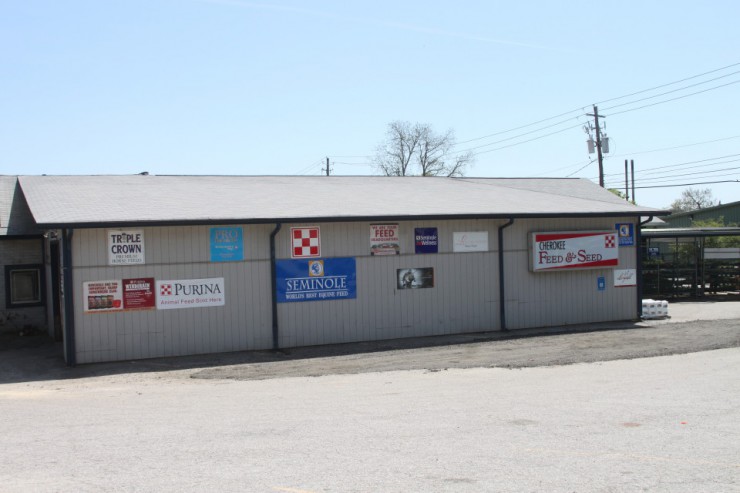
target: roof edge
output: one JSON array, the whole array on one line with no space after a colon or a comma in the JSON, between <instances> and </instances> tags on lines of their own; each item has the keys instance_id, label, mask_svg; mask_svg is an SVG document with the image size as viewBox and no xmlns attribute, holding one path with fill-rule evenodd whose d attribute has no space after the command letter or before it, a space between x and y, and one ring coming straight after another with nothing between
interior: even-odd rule
<instances>
[{"instance_id":1,"label":"roof edge","mask_svg":"<svg viewBox=\"0 0 740 493\"><path fill-rule=\"evenodd\" d=\"M638 210L601 213L545 213L483 214L421 215L351 216L343 216L323 217L319 216L271 218L263 218L259 219L249 218L209 219L154 221L128 221L52 223L37 223L38 227L44 229L62 229L66 228L81 229L104 228L116 228L137 226L143 227L208 225L245 224L306 223L311 222L325 223L348 222L375 222L447 220L494 219L534 219L623 217L666 216L671 211L652 211Z\"/></svg>"}]
</instances>

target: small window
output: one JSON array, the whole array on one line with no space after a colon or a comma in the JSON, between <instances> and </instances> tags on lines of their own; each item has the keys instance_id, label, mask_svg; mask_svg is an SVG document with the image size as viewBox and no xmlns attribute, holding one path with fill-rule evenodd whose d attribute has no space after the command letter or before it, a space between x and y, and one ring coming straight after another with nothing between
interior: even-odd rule
<instances>
[{"instance_id":1,"label":"small window","mask_svg":"<svg viewBox=\"0 0 740 493\"><path fill-rule=\"evenodd\" d=\"M31 306L39 306L43 304L42 288L43 276L42 266L38 265L20 265L16 266L5 266L6 282L6 308L15 308Z\"/></svg>"}]
</instances>

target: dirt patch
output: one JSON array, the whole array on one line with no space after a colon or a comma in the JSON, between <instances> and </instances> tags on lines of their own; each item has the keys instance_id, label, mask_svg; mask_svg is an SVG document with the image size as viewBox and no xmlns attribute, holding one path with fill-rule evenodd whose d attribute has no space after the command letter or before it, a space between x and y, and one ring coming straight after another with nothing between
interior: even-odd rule
<instances>
[{"instance_id":1,"label":"dirt patch","mask_svg":"<svg viewBox=\"0 0 740 493\"><path fill-rule=\"evenodd\" d=\"M740 346L740 320L731 319L654 325L636 325L630 328L571 333L554 333L528 337L468 342L428 347L405 348L399 347L379 352L311 357L306 350L296 350L278 357L272 361L239 364L196 370L190 376L197 379L221 379L254 380L275 378L422 369L437 370L452 368L496 367L517 368L561 365L678 354Z\"/></svg>"},{"instance_id":2,"label":"dirt patch","mask_svg":"<svg viewBox=\"0 0 740 493\"><path fill-rule=\"evenodd\" d=\"M633 323L629 322L454 335L297 348L281 351L250 351L83 365L74 368L66 367L62 357L62 344L51 340L43 334L20 338L0 337L0 384L28 381L74 379L126 374L132 379L156 372L157 378L251 380L420 369L435 372L450 368L494 367L515 368L562 365L686 353L740 346L740 302L719 303L712 301L671 304L672 319ZM693 320L698 315L706 318L702 320Z\"/></svg>"}]
</instances>

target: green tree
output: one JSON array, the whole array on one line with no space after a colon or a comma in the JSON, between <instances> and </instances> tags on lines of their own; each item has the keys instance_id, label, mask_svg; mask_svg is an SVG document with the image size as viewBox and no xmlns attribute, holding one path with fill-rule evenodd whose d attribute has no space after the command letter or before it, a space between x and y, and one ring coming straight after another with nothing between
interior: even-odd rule
<instances>
[{"instance_id":1,"label":"green tree","mask_svg":"<svg viewBox=\"0 0 740 493\"><path fill-rule=\"evenodd\" d=\"M673 213L693 211L710 207L717 205L719 203L713 197L711 189L707 188L705 189L687 188L682 193L680 198L675 200L671 203L670 208Z\"/></svg>"},{"instance_id":2,"label":"green tree","mask_svg":"<svg viewBox=\"0 0 740 493\"><path fill-rule=\"evenodd\" d=\"M718 237L707 237L705 240L705 247L710 248L740 248L740 237L736 236L720 236ZM737 227L736 223L725 224L724 217L720 216L719 218L714 219L696 220L692 222L692 227L701 228Z\"/></svg>"}]
</instances>

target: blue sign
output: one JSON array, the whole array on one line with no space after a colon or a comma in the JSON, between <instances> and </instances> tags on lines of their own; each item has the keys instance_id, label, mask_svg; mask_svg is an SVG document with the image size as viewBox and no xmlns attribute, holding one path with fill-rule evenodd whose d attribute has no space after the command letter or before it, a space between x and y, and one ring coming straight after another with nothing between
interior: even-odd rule
<instances>
[{"instance_id":1,"label":"blue sign","mask_svg":"<svg viewBox=\"0 0 740 493\"><path fill-rule=\"evenodd\" d=\"M285 302L320 301L336 299L356 299L356 264L354 258L333 258L329 259L276 260L277 291L277 302Z\"/></svg>"},{"instance_id":2,"label":"blue sign","mask_svg":"<svg viewBox=\"0 0 740 493\"><path fill-rule=\"evenodd\" d=\"M419 254L430 253L438 253L438 235L437 228L415 228L415 253Z\"/></svg>"},{"instance_id":3,"label":"blue sign","mask_svg":"<svg viewBox=\"0 0 740 493\"><path fill-rule=\"evenodd\" d=\"M241 227L216 227L210 229L210 244L211 262L241 261L244 259L243 238L243 232Z\"/></svg>"},{"instance_id":4,"label":"blue sign","mask_svg":"<svg viewBox=\"0 0 740 493\"><path fill-rule=\"evenodd\" d=\"M616 228L618 232L618 242L619 246L634 246L634 225L631 223L617 223Z\"/></svg>"},{"instance_id":5,"label":"blue sign","mask_svg":"<svg viewBox=\"0 0 740 493\"><path fill-rule=\"evenodd\" d=\"M606 284L605 277L601 276L599 278L598 276L597 283L598 291L605 291L606 287Z\"/></svg>"}]
</instances>

